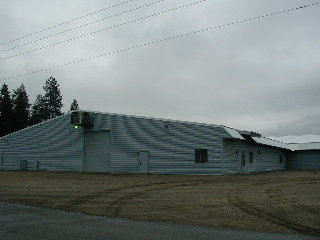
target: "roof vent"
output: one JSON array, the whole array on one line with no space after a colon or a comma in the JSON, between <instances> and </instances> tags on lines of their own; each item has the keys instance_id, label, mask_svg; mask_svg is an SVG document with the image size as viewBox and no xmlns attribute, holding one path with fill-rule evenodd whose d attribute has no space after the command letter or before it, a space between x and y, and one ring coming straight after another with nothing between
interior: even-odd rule
<instances>
[{"instance_id":1,"label":"roof vent","mask_svg":"<svg viewBox=\"0 0 320 240\"><path fill-rule=\"evenodd\" d=\"M256 132L243 130L238 130L239 133L244 136L244 135L254 137L261 137L261 134Z\"/></svg>"},{"instance_id":2,"label":"roof vent","mask_svg":"<svg viewBox=\"0 0 320 240\"><path fill-rule=\"evenodd\" d=\"M79 111L74 111L76 112L72 112L71 117L71 124L73 125L88 126L92 126L91 119L91 114L89 112Z\"/></svg>"}]
</instances>

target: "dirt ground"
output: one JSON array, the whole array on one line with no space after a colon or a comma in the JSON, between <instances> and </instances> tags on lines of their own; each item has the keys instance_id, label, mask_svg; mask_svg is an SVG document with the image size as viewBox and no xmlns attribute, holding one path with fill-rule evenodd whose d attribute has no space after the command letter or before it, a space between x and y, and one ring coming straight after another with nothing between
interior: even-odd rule
<instances>
[{"instance_id":1,"label":"dirt ground","mask_svg":"<svg viewBox=\"0 0 320 240\"><path fill-rule=\"evenodd\" d=\"M0 201L52 208L98 215L120 217L143 220L159 221L248 230L284 233L307 234L320 236L320 171L287 171L242 175L208 176L174 175L109 174L80 173L42 172L28 172L0 171Z\"/></svg>"}]
</instances>

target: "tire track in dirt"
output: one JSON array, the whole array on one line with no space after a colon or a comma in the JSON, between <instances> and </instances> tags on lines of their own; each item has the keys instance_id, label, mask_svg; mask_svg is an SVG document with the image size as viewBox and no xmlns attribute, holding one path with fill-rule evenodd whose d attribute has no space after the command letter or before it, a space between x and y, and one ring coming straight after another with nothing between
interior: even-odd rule
<instances>
[{"instance_id":1,"label":"tire track in dirt","mask_svg":"<svg viewBox=\"0 0 320 240\"><path fill-rule=\"evenodd\" d=\"M204 184L216 183L216 181L193 181L191 182L177 182L173 183L171 182L166 184L166 185L143 190L129 193L122 196L113 201L105 208L105 212L109 212L114 217L118 217L121 212L121 211L126 204L136 198L149 193L153 191L157 191L166 190L171 188L189 186L195 185Z\"/></svg>"},{"instance_id":2,"label":"tire track in dirt","mask_svg":"<svg viewBox=\"0 0 320 240\"><path fill-rule=\"evenodd\" d=\"M183 186L184 184L188 184L215 183L219 182L219 180L210 180L212 181L205 180L203 181L201 180L189 182L185 181L167 182L159 182L144 184L137 184L125 186L118 187L95 192L74 198L70 200L66 201L58 206L65 209L73 209L78 207L83 204L84 204L108 194L116 193L120 193L129 190L155 186L182 183L178 186ZM116 216L120 213L121 209L122 202L126 202L137 197L145 192L148 192L152 190L147 190L145 191L139 191L131 193L126 194L123 196L119 197L115 200L111 202L108 206L104 212L110 212L110 210L107 211L107 208L111 208L112 209L116 208L116 210L112 210L112 215ZM265 182L269 184L271 179L261 180L261 185ZM164 190L168 187L160 187L151 191L160 190ZM242 182L246 182L250 180L247 179L238 179ZM276 178L272 178L272 181L277 181L281 179ZM129 199L125 201L126 197ZM229 182L228 181L223 182Z\"/></svg>"},{"instance_id":3,"label":"tire track in dirt","mask_svg":"<svg viewBox=\"0 0 320 240\"><path fill-rule=\"evenodd\" d=\"M114 188L106 189L102 191L93 192L89 194L83 195L64 202L63 204L59 205L59 207L68 208L74 208L86 203L89 201L99 198L107 194L118 193L120 193L127 190L136 189L134 188L148 187L166 184L179 183L181 182L168 182L170 183L164 182L156 182L154 183L142 184L138 184L130 185L119 187Z\"/></svg>"},{"instance_id":4,"label":"tire track in dirt","mask_svg":"<svg viewBox=\"0 0 320 240\"><path fill-rule=\"evenodd\" d=\"M256 217L261 218L275 224L282 226L286 228L302 234L320 235L320 229L318 229L301 224L293 222L286 218L282 218L270 212L264 210L258 207L251 205L247 203L242 199L241 200L240 194L246 189L250 187L255 185L251 184L245 186L233 189L233 190L228 193L228 201L235 207L251 215Z\"/></svg>"},{"instance_id":5,"label":"tire track in dirt","mask_svg":"<svg viewBox=\"0 0 320 240\"><path fill-rule=\"evenodd\" d=\"M279 184L272 187L266 189L265 192L266 196L273 201L280 202L284 204L289 205L293 207L298 208L304 211L314 214L319 214L320 216L320 211L317 210L309 206L293 202L292 200L280 198L278 194L285 188L291 185L292 184L296 184L291 182L292 183L283 184ZM308 182L304 182L301 184L320 184L319 182L312 182L306 183Z\"/></svg>"},{"instance_id":6,"label":"tire track in dirt","mask_svg":"<svg viewBox=\"0 0 320 240\"><path fill-rule=\"evenodd\" d=\"M114 188L106 189L102 191L98 191L83 195L72 199L63 203L64 204L59 205L59 207L69 207L73 206L74 207L79 206L83 204L89 202L87 201L93 200L102 196L106 194L119 192L127 190L134 188L145 187L161 184L165 184L165 182L159 182L155 183L143 184L138 184L130 185L119 187Z\"/></svg>"}]
</instances>

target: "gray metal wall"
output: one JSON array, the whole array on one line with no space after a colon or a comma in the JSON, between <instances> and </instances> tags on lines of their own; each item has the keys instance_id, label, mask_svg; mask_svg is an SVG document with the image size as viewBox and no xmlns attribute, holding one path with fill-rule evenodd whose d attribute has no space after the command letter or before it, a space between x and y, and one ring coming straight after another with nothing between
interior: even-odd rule
<instances>
[{"instance_id":1,"label":"gray metal wall","mask_svg":"<svg viewBox=\"0 0 320 240\"><path fill-rule=\"evenodd\" d=\"M110 170L113 172L139 172L139 151L149 151L149 173L155 173L178 174L221 174L221 169L222 153L223 149L222 144L222 138L226 137L230 137L221 126L209 126L176 122L119 115L112 115L100 113L93 114L93 128L89 131L111 130L111 157ZM208 164L195 164L194 150L198 148L208 149Z\"/></svg>"},{"instance_id":2,"label":"gray metal wall","mask_svg":"<svg viewBox=\"0 0 320 240\"><path fill-rule=\"evenodd\" d=\"M306 150L304 151L295 151L290 153L289 156L289 163L288 165L289 169L320 169L320 150Z\"/></svg>"},{"instance_id":3,"label":"gray metal wall","mask_svg":"<svg viewBox=\"0 0 320 240\"><path fill-rule=\"evenodd\" d=\"M243 141L233 140L224 140L224 153L223 172L224 174L233 173L238 173L240 168L239 167L241 163L241 152L244 151L245 153L246 166L241 169L243 173L249 172L270 171L275 171L282 170L286 169L287 161L287 151L275 148L255 145L249 144ZM249 153L253 151L253 162L251 165L249 162ZM282 163L280 163L280 155L282 155Z\"/></svg>"},{"instance_id":4,"label":"gray metal wall","mask_svg":"<svg viewBox=\"0 0 320 240\"><path fill-rule=\"evenodd\" d=\"M9 170L16 169L16 162L20 160L27 160L27 165L28 169L33 170L35 161L39 161L39 170L54 170L77 171L82 171L83 167L84 136L82 130L74 129L70 122L70 115L66 115L51 121L45 122L33 127L28 128L0 139L0 170Z\"/></svg>"}]
</instances>

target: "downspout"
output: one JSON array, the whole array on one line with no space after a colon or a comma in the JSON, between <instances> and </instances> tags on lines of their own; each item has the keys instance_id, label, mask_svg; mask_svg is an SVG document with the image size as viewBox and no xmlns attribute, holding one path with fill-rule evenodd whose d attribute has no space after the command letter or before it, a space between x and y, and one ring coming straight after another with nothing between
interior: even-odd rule
<instances>
[{"instance_id":1,"label":"downspout","mask_svg":"<svg viewBox=\"0 0 320 240\"><path fill-rule=\"evenodd\" d=\"M83 128L83 161L82 172L85 172L85 168L86 154L85 147L86 149L86 140L85 136L86 136L85 132L85 128Z\"/></svg>"},{"instance_id":2,"label":"downspout","mask_svg":"<svg viewBox=\"0 0 320 240\"><path fill-rule=\"evenodd\" d=\"M224 148L223 143L223 139L222 137L220 141L221 145L221 173L223 176L224 172Z\"/></svg>"}]
</instances>

